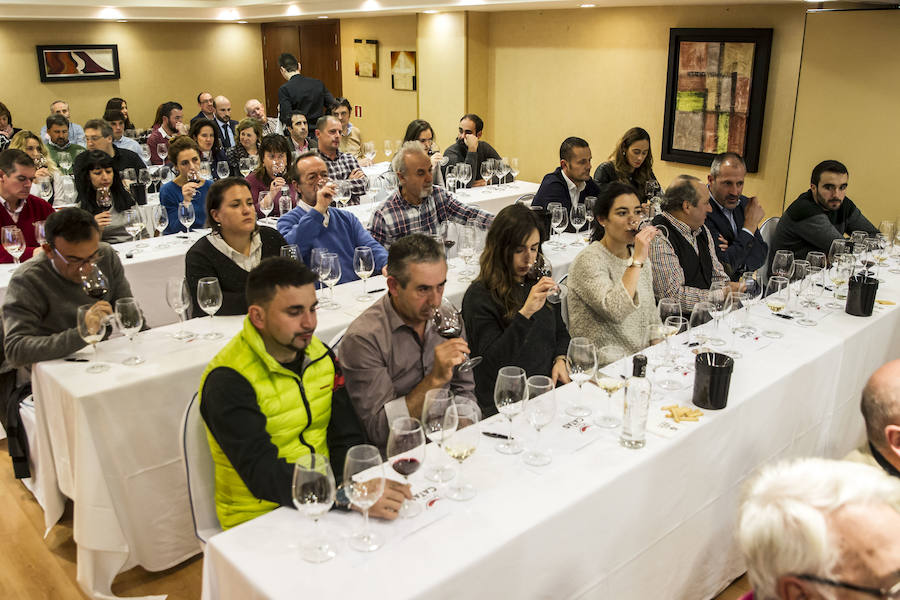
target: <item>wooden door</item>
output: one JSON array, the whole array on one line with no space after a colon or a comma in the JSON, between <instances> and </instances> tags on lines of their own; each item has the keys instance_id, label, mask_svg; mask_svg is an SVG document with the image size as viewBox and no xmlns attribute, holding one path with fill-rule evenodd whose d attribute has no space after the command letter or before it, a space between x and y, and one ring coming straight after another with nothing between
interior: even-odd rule
<instances>
[{"instance_id":1,"label":"wooden door","mask_svg":"<svg viewBox=\"0 0 900 600\"><path fill-rule=\"evenodd\" d=\"M262 39L264 66L265 100L267 115L271 117L278 116L278 89L285 81L279 72L278 57L285 52L292 54L299 59L300 55L300 30L296 23L271 23L262 25Z\"/></svg>"},{"instance_id":2,"label":"wooden door","mask_svg":"<svg viewBox=\"0 0 900 600\"><path fill-rule=\"evenodd\" d=\"M300 52L301 74L321 80L334 97L342 96L340 20L316 20L300 22Z\"/></svg>"}]
</instances>

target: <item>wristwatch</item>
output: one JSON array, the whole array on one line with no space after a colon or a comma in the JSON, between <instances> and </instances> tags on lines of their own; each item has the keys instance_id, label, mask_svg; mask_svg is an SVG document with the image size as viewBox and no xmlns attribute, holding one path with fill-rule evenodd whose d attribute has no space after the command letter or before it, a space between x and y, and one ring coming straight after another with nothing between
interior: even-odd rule
<instances>
[{"instance_id":1,"label":"wristwatch","mask_svg":"<svg viewBox=\"0 0 900 600\"><path fill-rule=\"evenodd\" d=\"M636 260L632 257L629 257L627 267L634 266L641 268L643 267L643 262L641 261Z\"/></svg>"}]
</instances>

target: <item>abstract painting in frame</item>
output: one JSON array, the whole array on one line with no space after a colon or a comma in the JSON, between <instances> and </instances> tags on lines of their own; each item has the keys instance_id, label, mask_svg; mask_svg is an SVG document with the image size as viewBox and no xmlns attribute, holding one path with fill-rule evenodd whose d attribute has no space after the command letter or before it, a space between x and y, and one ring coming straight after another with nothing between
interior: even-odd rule
<instances>
[{"instance_id":1,"label":"abstract painting in frame","mask_svg":"<svg viewBox=\"0 0 900 600\"><path fill-rule=\"evenodd\" d=\"M758 171L772 36L772 29L693 29L675 28L670 30L667 85L661 158L670 161L709 166L716 154L727 151L739 153L744 159L749 173Z\"/></svg>"},{"instance_id":2,"label":"abstract painting in frame","mask_svg":"<svg viewBox=\"0 0 900 600\"><path fill-rule=\"evenodd\" d=\"M120 78L117 45L71 45L40 45L36 47L40 78L42 82L70 81L83 80L107 80Z\"/></svg>"}]
</instances>

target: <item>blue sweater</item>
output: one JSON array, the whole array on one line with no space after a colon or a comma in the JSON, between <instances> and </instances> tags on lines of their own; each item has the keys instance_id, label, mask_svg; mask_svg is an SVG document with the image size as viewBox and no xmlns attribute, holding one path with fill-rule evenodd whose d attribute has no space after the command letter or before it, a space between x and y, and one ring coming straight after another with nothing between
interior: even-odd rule
<instances>
[{"instance_id":1,"label":"blue sweater","mask_svg":"<svg viewBox=\"0 0 900 600\"><path fill-rule=\"evenodd\" d=\"M181 232L184 228L178 217L178 205L184 201L181 189L173 180L163 185L160 190L160 204L166 209L168 216L168 225L162 234L167 235ZM207 179L194 196L191 203L194 207L195 219L190 229L192 230L204 227L206 217L205 206L205 200L212 183Z\"/></svg>"},{"instance_id":2,"label":"blue sweater","mask_svg":"<svg viewBox=\"0 0 900 600\"><path fill-rule=\"evenodd\" d=\"M341 278L338 284L359 279L354 270L353 263L354 249L359 246L367 246L372 248L375 265L373 276L379 274L387 261L387 251L369 233L354 214L340 209L329 208L329 227L324 227L324 215L312 208L305 212L302 207L296 207L277 220L277 229L284 237L288 244L297 244L302 260L309 266L312 248L323 247L338 255L341 266Z\"/></svg>"}]
</instances>

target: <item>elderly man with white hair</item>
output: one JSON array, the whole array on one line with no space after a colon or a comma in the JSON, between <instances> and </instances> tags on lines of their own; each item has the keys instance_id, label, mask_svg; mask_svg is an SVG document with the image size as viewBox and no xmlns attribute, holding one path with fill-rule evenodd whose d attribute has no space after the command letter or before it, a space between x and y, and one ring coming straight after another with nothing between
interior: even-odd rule
<instances>
[{"instance_id":1,"label":"elderly man with white hair","mask_svg":"<svg viewBox=\"0 0 900 600\"><path fill-rule=\"evenodd\" d=\"M741 507L738 530L739 542L747 563L755 600L844 600L868 598L900 598L900 482L875 468L857 463L808 458L794 461L788 461L765 467L751 485Z\"/></svg>"},{"instance_id":2,"label":"elderly man with white hair","mask_svg":"<svg viewBox=\"0 0 900 600\"><path fill-rule=\"evenodd\" d=\"M250 99L245 104L244 110L246 115L251 118L258 120L262 125L262 137L274 134L283 134L283 124L276 118L267 117L265 106L257 99Z\"/></svg>"},{"instance_id":3,"label":"elderly man with white hair","mask_svg":"<svg viewBox=\"0 0 900 600\"><path fill-rule=\"evenodd\" d=\"M448 220L464 225L473 220L479 228L488 229L495 215L459 201L450 192L439 186L433 185L433 174L430 160L422 144L416 140L404 143L393 159L392 166L398 177L399 189L376 210L373 216L371 230L373 237L387 249L397 239L413 233L438 234L440 223Z\"/></svg>"}]
</instances>

